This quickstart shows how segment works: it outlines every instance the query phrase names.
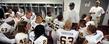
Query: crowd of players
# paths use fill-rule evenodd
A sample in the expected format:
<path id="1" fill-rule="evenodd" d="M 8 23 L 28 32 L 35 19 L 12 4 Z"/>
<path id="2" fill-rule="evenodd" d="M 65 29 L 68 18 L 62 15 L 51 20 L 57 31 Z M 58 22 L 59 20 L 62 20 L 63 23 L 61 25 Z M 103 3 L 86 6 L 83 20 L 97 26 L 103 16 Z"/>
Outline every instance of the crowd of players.
<path id="1" fill-rule="evenodd" d="M 80 19 L 78 23 L 73 23 L 76 21 L 71 22 L 73 21 L 70 19 L 66 19 L 68 20 L 64 21 L 63 15 L 58 15 L 56 18 L 52 16 L 52 13 L 51 15 L 52 12 L 47 12 L 47 13 L 46 17 L 42 17 L 42 14 L 40 13 L 35 13 L 32 11 L 30 10 L 32 9 L 27 9 L 27 11 L 23 12 L 20 10 L 19 10 L 16 12 L 15 12 L 10 8 L 9 7 L 5 13 L 3 13 L 1 10 L 0 14 L 4 14 L 3 16 L 0 16 L 1 17 L 0 20 L 0 44 L 106 44 L 106 41 L 104 43 L 104 40 L 106 40 L 109 41 L 108 36 L 105 37 L 102 31 L 98 30 L 97 31 L 97 27 L 95 23 L 92 19 L 92 16 L 88 15 L 83 15 Z"/>

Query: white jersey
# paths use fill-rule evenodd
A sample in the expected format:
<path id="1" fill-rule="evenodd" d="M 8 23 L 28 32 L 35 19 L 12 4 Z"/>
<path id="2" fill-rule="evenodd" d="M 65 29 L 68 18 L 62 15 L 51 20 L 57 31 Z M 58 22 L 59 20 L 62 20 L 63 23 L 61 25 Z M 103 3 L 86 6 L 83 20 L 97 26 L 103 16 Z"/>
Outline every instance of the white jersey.
<path id="1" fill-rule="evenodd" d="M 33 42 L 34 41 L 34 37 L 35 37 L 34 31 L 33 31 L 29 33 L 29 39 Z"/>
<path id="2" fill-rule="evenodd" d="M 16 18 L 14 18 L 15 24 L 14 26 L 16 27 L 19 21 L 21 21 L 21 18 L 14 17 Z"/>
<path id="3" fill-rule="evenodd" d="M 51 28 L 47 25 L 48 24 L 41 22 L 43 23 L 38 24 L 40 23 L 35 23 L 35 21 L 34 21 L 32 22 L 31 23 L 31 27 L 34 28 L 38 25 L 43 25 L 45 28 L 45 32 L 48 36 L 49 34 L 49 32 L 53 29 Z"/>
<path id="4" fill-rule="evenodd" d="M 64 22 L 62 21 L 58 21 L 58 19 L 56 19 L 55 18 L 54 23 L 55 28 L 60 29 L 58 28 L 63 28 L 64 24 Z"/>
<path id="5" fill-rule="evenodd" d="M 14 27 L 13 27 L 6 23 L 3 23 L 0 27 L 0 32 L 4 32 L 3 33 L 14 31 Z"/>
<path id="6" fill-rule="evenodd" d="M 47 16 L 46 15 L 45 20 L 47 23 L 50 23 L 53 19 L 52 15 L 51 17 Z"/>
<path id="7" fill-rule="evenodd" d="M 10 39 L 6 37 L 3 33 L 0 33 L 0 41 L 5 43 L 9 43 L 14 44 L 15 43 L 15 39 Z"/>
<path id="8" fill-rule="evenodd" d="M 42 35 L 34 41 L 34 44 L 47 44 L 47 38 L 44 36 Z"/>
<path id="9" fill-rule="evenodd" d="M 28 22 L 30 19 L 28 19 L 27 20 L 26 15 L 25 15 L 21 17 L 23 20 Z"/>
<path id="10" fill-rule="evenodd" d="M 103 38 L 104 37 L 102 32 L 98 30 L 96 31 L 97 33 L 96 34 L 88 35 L 84 38 L 88 41 L 88 44 L 97 44 L 99 41 L 100 43 Z"/>
<path id="11" fill-rule="evenodd" d="M 91 25 L 95 25 L 95 22 L 93 21 L 88 21 L 86 24 L 86 26 Z"/>
<path id="12" fill-rule="evenodd" d="M 13 10 L 11 14 L 10 15 L 10 16 L 15 17 L 15 14 Z"/>
<path id="13" fill-rule="evenodd" d="M 78 36 L 79 32 L 75 30 L 73 30 L 67 31 L 62 29 L 58 29 L 57 32 L 57 37 L 58 41 L 57 39 L 57 44 L 74 44 L 74 43 L 76 40 Z"/>
<path id="14" fill-rule="evenodd" d="M 98 6 L 98 7 L 93 6 L 90 10 L 89 12 L 92 13 L 90 12 L 94 12 L 96 14 L 91 14 L 93 20 L 96 20 L 96 17 L 100 17 L 102 13 L 103 15 L 105 13 L 102 7 Z"/>
<path id="15" fill-rule="evenodd" d="M 4 22 L 8 22 L 13 20 L 15 18 L 9 17 L 5 19 L 3 19 Z"/>
<path id="16" fill-rule="evenodd" d="M 33 31 L 29 33 L 29 38 L 32 42 L 33 44 L 35 37 L 34 39 L 35 36 L 34 31 Z M 39 42 L 40 39 L 39 38 L 43 39 L 44 37 L 44 39 L 47 38 L 41 35 L 40 37 L 36 39 L 35 41 L 38 39 Z"/>
<path id="17" fill-rule="evenodd" d="M 77 14 L 75 10 L 69 10 L 65 12 L 64 13 L 63 17 L 65 22 L 66 20 L 70 19 L 73 23 L 79 23 L 80 18 L 79 15 L 80 14 Z"/>
<path id="18" fill-rule="evenodd" d="M 6 12 L 5 15 L 8 15 L 12 17 L 15 17 L 15 15 L 14 11 L 11 11 L 11 13 Z"/>
<path id="19" fill-rule="evenodd" d="M 30 20 L 30 22 L 35 21 L 36 17 L 35 13 L 32 12 L 32 15 L 30 19 L 28 19 L 27 20 L 26 15 L 25 15 L 20 18 L 25 19 L 23 20 L 29 22 Z"/>
<path id="20" fill-rule="evenodd" d="M 82 29 L 81 26 L 79 30 L 80 36 L 81 38 L 85 38 L 85 37 L 87 34 L 87 27 L 83 27 Z"/>
<path id="21" fill-rule="evenodd" d="M 17 33 L 15 36 L 15 40 L 17 44 L 24 43 L 28 40 L 28 35 L 24 33 Z"/>
<path id="22" fill-rule="evenodd" d="M 16 11 L 18 12 L 16 12 L 18 16 L 22 17 L 24 14 L 24 12 Z"/>

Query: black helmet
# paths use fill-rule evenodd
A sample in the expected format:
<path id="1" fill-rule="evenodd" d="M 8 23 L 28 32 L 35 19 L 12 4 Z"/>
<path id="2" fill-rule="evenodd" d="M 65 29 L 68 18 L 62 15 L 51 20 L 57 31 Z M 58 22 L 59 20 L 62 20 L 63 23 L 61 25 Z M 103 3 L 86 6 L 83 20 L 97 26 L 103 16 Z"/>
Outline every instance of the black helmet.
<path id="1" fill-rule="evenodd" d="M 35 37 L 36 35 L 37 37 L 42 35 L 45 34 L 45 29 L 43 25 L 37 25 L 34 30 Z"/>

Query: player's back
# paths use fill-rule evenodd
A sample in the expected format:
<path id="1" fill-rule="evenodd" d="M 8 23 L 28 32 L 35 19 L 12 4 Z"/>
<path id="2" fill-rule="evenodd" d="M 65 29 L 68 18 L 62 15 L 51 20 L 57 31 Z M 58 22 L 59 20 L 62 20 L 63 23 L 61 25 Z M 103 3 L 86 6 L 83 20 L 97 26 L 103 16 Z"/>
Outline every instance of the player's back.
<path id="1" fill-rule="evenodd" d="M 42 35 L 34 41 L 34 44 L 47 44 L 47 38 L 44 36 Z"/>
<path id="2" fill-rule="evenodd" d="M 88 44 L 96 44 L 102 41 L 102 40 L 104 36 L 102 32 L 98 30 L 96 31 L 97 33 L 90 35 L 89 35 L 85 37 L 88 42 Z"/>
<path id="3" fill-rule="evenodd" d="M 74 44 L 74 43 L 76 40 L 78 36 L 78 34 L 79 32 L 75 30 L 73 30 L 67 31 L 62 29 L 58 29 L 57 32 L 58 39 L 57 44 Z"/>

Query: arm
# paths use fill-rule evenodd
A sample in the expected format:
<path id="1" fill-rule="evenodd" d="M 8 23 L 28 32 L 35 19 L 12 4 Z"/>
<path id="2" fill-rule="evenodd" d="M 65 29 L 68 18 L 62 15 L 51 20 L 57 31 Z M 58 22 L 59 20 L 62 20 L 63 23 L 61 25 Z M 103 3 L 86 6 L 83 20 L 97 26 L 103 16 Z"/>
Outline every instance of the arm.
<path id="1" fill-rule="evenodd" d="M 103 8 L 101 10 L 101 15 L 105 15 L 105 12 Z"/>
<path id="2" fill-rule="evenodd" d="M 103 8 L 101 7 L 100 15 L 97 16 L 97 18 L 99 18 L 103 15 L 105 15 L 105 12 Z"/>

